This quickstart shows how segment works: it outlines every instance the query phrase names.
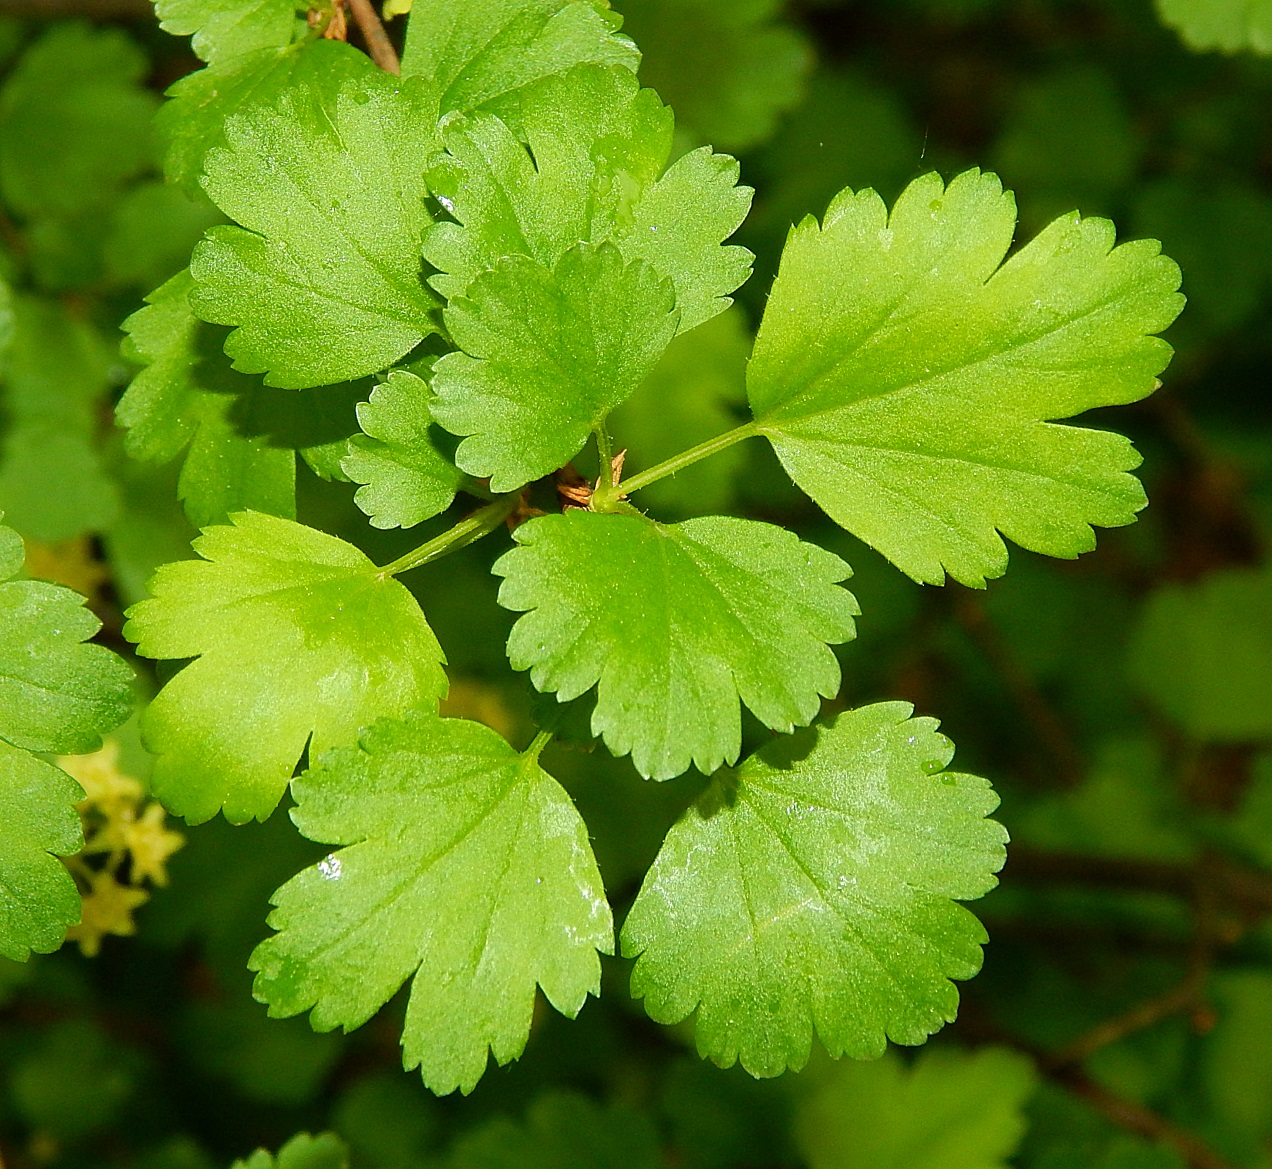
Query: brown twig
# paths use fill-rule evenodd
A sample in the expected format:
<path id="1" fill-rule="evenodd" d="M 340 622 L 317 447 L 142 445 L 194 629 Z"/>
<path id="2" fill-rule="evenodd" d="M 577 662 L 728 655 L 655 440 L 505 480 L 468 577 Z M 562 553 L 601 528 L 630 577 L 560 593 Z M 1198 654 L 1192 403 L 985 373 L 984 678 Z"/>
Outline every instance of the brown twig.
<path id="1" fill-rule="evenodd" d="M 1145 1106 L 1117 1095 L 1098 1084 L 1077 1068 L 1065 1068 L 1049 1071 L 1052 1078 L 1086 1101 L 1118 1126 L 1154 1142 L 1168 1144 L 1181 1154 L 1192 1169 L 1237 1169 L 1232 1164 L 1221 1157 L 1195 1134 L 1174 1124 Z"/>
<path id="2" fill-rule="evenodd" d="M 369 54 L 375 63 L 383 70 L 394 75 L 400 75 L 400 60 L 380 18 L 370 0 L 348 0 L 348 4 L 364 40 Z"/>
<path id="3" fill-rule="evenodd" d="M 1191 1169 L 1238 1169 L 1221 1157 L 1195 1134 L 1177 1125 L 1137 1102 L 1122 1097 L 1095 1082 L 1082 1068 L 1073 1065 L 1055 1066 L 1050 1053 L 1027 1040 L 1004 1030 L 996 1021 L 978 1010 L 967 1011 L 973 1004 L 965 1001 L 959 1023 L 967 1022 L 980 1041 L 1006 1045 L 1030 1056 L 1049 1079 L 1084 1100 L 1116 1125 L 1153 1142 L 1169 1145 L 1182 1155 Z"/>
<path id="4" fill-rule="evenodd" d="M 1085 772 L 1085 763 L 1065 726 L 990 619 L 981 601 L 968 590 L 950 585 L 954 617 L 997 672 L 1021 711 L 1033 728 L 1038 739 L 1051 755 L 1060 780 L 1067 786 L 1077 786 Z"/>

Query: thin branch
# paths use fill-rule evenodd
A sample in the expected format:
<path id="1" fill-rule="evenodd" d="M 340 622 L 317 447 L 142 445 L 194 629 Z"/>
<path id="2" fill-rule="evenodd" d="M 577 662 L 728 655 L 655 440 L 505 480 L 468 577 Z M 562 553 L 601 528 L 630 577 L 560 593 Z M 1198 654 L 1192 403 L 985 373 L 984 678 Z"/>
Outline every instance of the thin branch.
<path id="1" fill-rule="evenodd" d="M 1180 1153 L 1192 1169 L 1238 1169 L 1221 1157 L 1195 1134 L 1172 1123 L 1146 1107 L 1107 1090 L 1076 1068 L 1050 1070 L 1051 1076 L 1075 1094 L 1085 1100 L 1114 1123 L 1153 1142 L 1168 1144 Z"/>
<path id="2" fill-rule="evenodd" d="M 396 51 L 383 25 L 370 0 L 348 0 L 348 4 L 365 42 L 370 56 L 381 69 L 393 75 L 400 75 L 400 62 Z"/>

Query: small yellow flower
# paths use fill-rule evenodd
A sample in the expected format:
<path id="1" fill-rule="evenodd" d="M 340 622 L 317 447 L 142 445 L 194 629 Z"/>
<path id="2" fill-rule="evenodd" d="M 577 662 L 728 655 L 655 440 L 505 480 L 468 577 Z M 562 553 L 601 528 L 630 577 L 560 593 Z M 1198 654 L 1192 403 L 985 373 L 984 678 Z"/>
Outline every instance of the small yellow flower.
<path id="1" fill-rule="evenodd" d="M 166 860 L 185 844 L 184 836 L 166 828 L 164 810 L 159 803 L 150 803 L 140 818 L 123 824 L 124 845 L 132 854 L 131 881 L 136 885 L 147 879 L 161 886 L 167 884 Z"/>
<path id="2" fill-rule="evenodd" d="M 132 936 L 137 931 L 132 913 L 149 899 L 149 895 L 146 891 L 119 884 L 111 872 L 103 871 L 89 875 L 90 890 L 83 896 L 82 921 L 68 931 L 67 938 L 78 942 L 82 952 L 87 957 L 94 957 L 99 953 L 103 937 L 108 934 L 118 936 Z"/>
<path id="3" fill-rule="evenodd" d="M 119 743 L 115 740 L 106 740 L 98 751 L 89 754 L 59 757 L 56 764 L 79 782 L 86 792 L 86 798 L 79 806 L 83 812 L 90 805 L 108 816 L 121 805 L 130 805 L 134 808 L 143 796 L 143 786 L 134 778 L 123 773 L 119 767 Z"/>

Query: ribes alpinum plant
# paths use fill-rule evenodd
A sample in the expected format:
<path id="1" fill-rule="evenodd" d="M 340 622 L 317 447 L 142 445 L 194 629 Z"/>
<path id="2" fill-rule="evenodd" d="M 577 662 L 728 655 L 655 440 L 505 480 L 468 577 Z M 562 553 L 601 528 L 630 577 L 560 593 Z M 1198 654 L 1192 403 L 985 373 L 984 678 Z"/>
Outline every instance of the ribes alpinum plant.
<path id="1" fill-rule="evenodd" d="M 991 778 L 961 770 L 934 709 L 880 691 L 865 701 L 842 696 L 873 616 L 853 593 L 857 548 L 872 574 L 953 590 L 967 629 L 984 628 L 979 591 L 1008 571 L 1010 543 L 1037 557 L 1074 561 L 1096 547 L 1096 531 L 1135 523 L 1147 501 L 1132 440 L 1105 426 L 1161 388 L 1182 271 L 1150 234 L 1040 198 L 1019 224 L 1008 146 L 996 151 L 996 172 L 963 165 L 931 170 L 912 157 L 907 181 L 882 197 L 866 180 L 790 211 L 780 254 L 755 260 L 745 234 L 753 189 L 726 149 L 767 139 L 780 113 L 797 104 L 806 47 L 771 5 L 602 0 L 415 0 L 386 30 L 369 0 L 156 0 L 161 29 L 184 38 L 201 63 L 168 87 L 160 107 L 128 42 L 74 23 L 50 30 L 23 52 L 0 93 L 0 189 L 17 239 L 4 312 L 9 380 L 0 607 L 0 952 L 12 968 L 72 941 L 91 959 L 169 879 L 168 859 L 206 830 L 254 841 L 252 821 L 284 825 L 282 881 L 249 959 L 251 994 L 275 1020 L 307 1015 L 314 1033 L 363 1029 L 406 988 L 375 1028 L 435 1095 L 471 1094 L 491 1068 L 520 1058 L 546 1005 L 573 1020 L 601 990 L 610 955 L 627 960 L 621 979 L 605 977 L 705 1060 L 760 1080 L 830 1057 L 877 1061 L 890 1045 L 921 1046 L 959 1011 L 958 982 L 974 978 L 989 938 L 965 904 L 990 892 L 1009 853 Z M 1020 1053 L 936 1047 L 908 1069 L 890 1053 L 881 1064 L 846 1065 L 801 1111 L 794 1139 L 814 1169 L 992 1169 L 1018 1142 L 1033 1075 Z M 880 1113 L 835 1152 L 857 1075 L 909 1122 L 957 1084 L 984 1103 L 987 1137 L 956 1154 L 860 1151 Z M 1172 643 L 1189 621 L 1215 623 L 1266 585 L 1238 582 L 1236 601 L 1162 594 L 1136 652 L 1144 687 L 1198 742 L 1210 727 L 1187 688 L 1170 691 Z M 521 1136 L 476 1136 L 454 1165 L 566 1165 L 528 1150 L 617 1122 L 592 1105 L 543 1097 Z M 688 98 L 683 125 L 667 102 L 688 87 L 671 48 L 642 65 L 645 31 L 691 60 L 697 20 L 719 33 L 733 105 Z M 676 812 L 652 861 L 615 900 L 601 857 L 625 847 L 625 817 L 638 800 Z M 1266 49 L 1258 17 L 1235 33 L 1223 4 L 1160 4 L 1162 19 L 1198 49 Z M 49 162 L 38 119 L 87 111 L 131 142 Z M 335 1137 L 302 1135 L 246 1169 L 328 1169 L 345 1163 Z M 122 359 L 84 326 L 79 289 L 122 308 Z M 1004 670 L 1050 751 L 1069 759 L 1060 730 L 1019 667 Z M 653 1166 L 657 1145 L 634 1120 L 623 1160 L 576 1163 Z M 119 439 L 101 444 L 93 401 L 112 378 Z M 506 652 L 505 679 L 474 688 L 462 663 Z M 1127 1125 L 1192 1159 L 1192 1136 L 1142 1120 Z M 736 377 L 745 391 L 692 411 L 697 385 Z M 21 469 L 59 444 L 71 451 L 55 483 Z M 45 584 L 30 548 L 51 548 L 60 581 Z M 1221 639 L 1259 671 L 1264 642 Z M 641 787 L 605 793 L 617 760 Z M 723 484 L 749 465 L 748 507 Z M 812 535 L 786 511 L 827 517 Z M 92 255 L 74 233 L 97 223 Z"/>

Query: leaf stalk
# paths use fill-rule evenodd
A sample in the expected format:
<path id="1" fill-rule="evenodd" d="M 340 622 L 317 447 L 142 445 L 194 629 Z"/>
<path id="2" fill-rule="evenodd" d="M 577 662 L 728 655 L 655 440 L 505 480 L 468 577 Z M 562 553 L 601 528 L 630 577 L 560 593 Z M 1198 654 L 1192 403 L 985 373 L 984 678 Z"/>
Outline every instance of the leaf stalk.
<path id="1" fill-rule="evenodd" d="M 624 496 L 648 486 L 693 464 L 720 452 L 737 443 L 760 433 L 759 423 L 751 421 L 686 450 L 620 483 L 600 482 L 592 496 L 592 509 L 598 511 L 614 511 Z"/>
<path id="2" fill-rule="evenodd" d="M 501 524 L 517 507 L 521 499 L 521 492 L 517 491 L 498 497 L 484 507 L 473 513 L 447 531 L 377 570 L 380 580 L 426 564 L 472 543 L 488 534 Z"/>

